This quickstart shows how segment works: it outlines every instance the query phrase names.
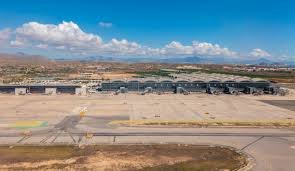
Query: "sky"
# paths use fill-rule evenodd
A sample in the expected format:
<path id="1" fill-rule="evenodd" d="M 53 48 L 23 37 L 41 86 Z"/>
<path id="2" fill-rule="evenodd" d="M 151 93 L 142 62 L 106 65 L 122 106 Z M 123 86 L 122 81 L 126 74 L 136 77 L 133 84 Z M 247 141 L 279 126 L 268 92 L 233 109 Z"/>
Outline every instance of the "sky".
<path id="1" fill-rule="evenodd" d="M 291 0 L 205 0 L 101 0 L 97 1 L 91 0 L 17 0 L 2 0 L 0 7 L 0 52 L 11 53 L 23 52 L 31 54 L 37 54 L 55 58 L 63 57 L 92 56 L 116 56 L 120 57 L 129 56 L 141 57 L 199 56 L 237 58 L 268 58 L 274 60 L 295 60 L 295 1 Z"/>

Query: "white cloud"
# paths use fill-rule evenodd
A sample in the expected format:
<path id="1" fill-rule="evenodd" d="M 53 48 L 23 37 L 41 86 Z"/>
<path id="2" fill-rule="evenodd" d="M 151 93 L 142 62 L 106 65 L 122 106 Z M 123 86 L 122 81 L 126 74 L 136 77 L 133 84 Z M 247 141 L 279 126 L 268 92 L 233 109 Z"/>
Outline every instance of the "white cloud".
<path id="1" fill-rule="evenodd" d="M 64 50 L 65 48 L 65 46 L 56 46 L 55 48 L 60 50 Z"/>
<path id="2" fill-rule="evenodd" d="M 41 24 L 37 22 L 30 22 L 24 24 L 20 27 L 16 29 L 16 41 L 21 42 L 27 42 L 33 44 L 37 43 L 38 44 L 46 44 L 54 46 L 64 46 L 68 48 L 88 48 L 90 47 L 95 48 L 101 45 L 102 41 L 100 37 L 96 35 L 92 34 L 88 34 L 84 32 L 80 29 L 78 25 L 72 22 L 64 22 L 60 24 L 56 25 L 50 24 Z"/>
<path id="3" fill-rule="evenodd" d="M 254 49 L 250 52 L 250 56 L 257 57 L 270 57 L 271 55 L 271 54 L 264 50 L 257 48 L 255 49 Z"/>
<path id="4" fill-rule="evenodd" d="M 24 42 L 23 42 L 19 40 L 14 40 L 10 42 L 10 45 L 14 47 L 20 47 L 24 46 Z"/>
<path id="5" fill-rule="evenodd" d="M 205 42 L 201 42 L 193 41 L 191 45 L 186 46 L 181 44 L 182 43 L 175 41 L 173 41 L 160 50 L 162 54 L 167 55 L 199 55 L 218 56 L 235 56 L 236 54 L 237 53 L 230 50 L 227 48 L 223 48 L 221 47 L 217 44 L 213 44 Z"/>
<path id="6" fill-rule="evenodd" d="M 43 49 L 47 49 L 48 47 L 48 45 L 46 44 L 39 44 L 35 46 L 38 48 Z"/>
<path id="7" fill-rule="evenodd" d="M 163 48 L 160 50 L 163 55 L 186 55 L 193 54 L 193 50 L 192 46 L 185 46 L 181 44 L 182 43 L 176 41 L 172 41 Z"/>
<path id="8" fill-rule="evenodd" d="M 114 25 L 112 23 L 108 22 L 99 22 L 99 26 L 102 27 L 106 28 L 110 28 Z"/>
<path id="9" fill-rule="evenodd" d="M 7 28 L 0 30 L 0 44 L 2 44 L 8 42 L 8 41 L 10 38 L 12 33 L 11 29 Z"/>
<path id="10" fill-rule="evenodd" d="M 11 45 L 16 46 L 21 46 L 43 48 L 50 48 L 77 54 L 112 55 L 135 55 L 158 56 L 169 56 L 192 55 L 215 56 L 221 56 L 232 57 L 236 55 L 236 52 L 232 51 L 227 48 L 224 48 L 217 44 L 193 41 L 191 45 L 184 45 L 179 42 L 174 41 L 161 48 L 152 48 L 124 39 L 120 40 L 113 38 L 108 42 L 104 42 L 99 35 L 84 32 L 78 25 L 72 22 L 65 22 L 65 21 L 57 25 L 51 24 L 43 24 L 36 22 L 32 22 L 26 23 L 19 27 L 15 31 L 15 40 L 11 41 Z"/>
<path id="11" fill-rule="evenodd" d="M 277 59 L 283 61 L 295 61 L 295 56 L 285 55 L 287 54 L 283 54 L 279 56 L 278 55 Z"/>
<path id="12" fill-rule="evenodd" d="M 125 39 L 121 40 L 113 39 L 111 41 L 105 44 L 101 47 L 101 51 L 105 53 L 117 54 L 122 55 L 126 54 L 133 55 L 144 55 L 146 50 L 145 48 L 135 42 L 129 42 L 129 41 Z"/>

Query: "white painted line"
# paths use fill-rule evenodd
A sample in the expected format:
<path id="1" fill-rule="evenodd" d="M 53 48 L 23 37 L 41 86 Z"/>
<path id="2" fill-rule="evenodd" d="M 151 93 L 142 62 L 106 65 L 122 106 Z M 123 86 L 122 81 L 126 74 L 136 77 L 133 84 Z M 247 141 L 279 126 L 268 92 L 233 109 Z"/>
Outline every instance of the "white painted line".
<path id="1" fill-rule="evenodd" d="M 9 124 L 0 124 L 0 128 L 5 128 L 9 127 Z"/>

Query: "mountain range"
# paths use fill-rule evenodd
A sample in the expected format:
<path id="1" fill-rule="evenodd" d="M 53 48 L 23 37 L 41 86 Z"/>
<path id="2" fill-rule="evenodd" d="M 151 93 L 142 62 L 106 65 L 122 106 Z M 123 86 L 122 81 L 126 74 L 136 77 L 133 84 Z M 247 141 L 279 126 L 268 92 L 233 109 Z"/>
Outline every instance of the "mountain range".
<path id="1" fill-rule="evenodd" d="M 290 65 L 295 66 L 295 61 L 286 61 L 280 62 L 271 60 L 266 58 L 252 59 L 227 58 L 223 57 L 203 57 L 197 56 L 175 57 L 157 57 L 159 58 L 151 57 L 119 57 L 97 56 L 90 56 L 74 58 L 57 58 L 53 59 L 38 55 L 31 55 L 20 52 L 15 54 L 0 53 L 0 64 L 45 64 L 52 63 L 56 61 L 69 61 L 92 62 L 114 62 L 137 63 L 169 63 L 174 64 L 178 63 L 187 64 L 250 64 L 273 65 Z"/>
<path id="2" fill-rule="evenodd" d="M 202 57 L 198 56 L 176 57 L 166 57 L 158 58 L 150 57 L 152 58 L 136 57 L 125 58 L 121 57 L 121 58 L 117 57 L 95 56 L 89 56 L 87 57 L 79 58 L 74 60 L 87 61 L 96 61 L 113 62 L 111 61 L 117 62 L 138 63 L 138 62 L 145 63 L 170 63 L 174 64 L 178 63 L 189 64 L 250 64 L 271 65 L 295 65 L 295 61 L 286 61 L 280 62 L 271 60 L 266 58 L 252 59 L 227 58 L 223 57 Z"/>

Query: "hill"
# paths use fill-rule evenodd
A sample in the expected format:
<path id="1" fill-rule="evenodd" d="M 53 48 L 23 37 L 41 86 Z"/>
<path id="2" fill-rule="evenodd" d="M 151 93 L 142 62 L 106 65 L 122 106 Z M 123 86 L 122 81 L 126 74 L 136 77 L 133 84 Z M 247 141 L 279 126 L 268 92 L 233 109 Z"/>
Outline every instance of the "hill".
<path id="1" fill-rule="evenodd" d="M 0 53 L 0 65 L 43 65 L 50 64 L 54 63 L 54 60 L 48 59 L 47 57 L 36 55 L 28 55 L 23 53 L 13 54 Z"/>

